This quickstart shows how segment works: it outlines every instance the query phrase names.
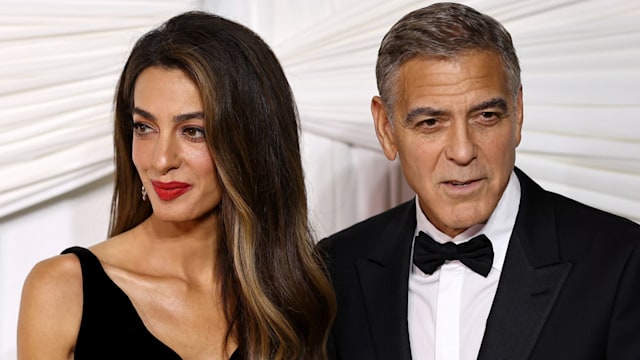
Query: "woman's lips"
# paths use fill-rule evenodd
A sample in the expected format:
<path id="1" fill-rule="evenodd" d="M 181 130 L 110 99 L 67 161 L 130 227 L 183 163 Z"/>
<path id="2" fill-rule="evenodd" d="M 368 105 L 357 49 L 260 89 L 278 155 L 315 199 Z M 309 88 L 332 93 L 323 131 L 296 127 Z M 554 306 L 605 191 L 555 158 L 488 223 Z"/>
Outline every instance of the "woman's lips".
<path id="1" fill-rule="evenodd" d="M 153 188 L 160 199 L 164 201 L 169 201 L 174 199 L 182 195 L 188 191 L 191 187 L 191 185 L 186 183 L 171 181 L 173 182 L 168 182 L 152 181 Z"/>

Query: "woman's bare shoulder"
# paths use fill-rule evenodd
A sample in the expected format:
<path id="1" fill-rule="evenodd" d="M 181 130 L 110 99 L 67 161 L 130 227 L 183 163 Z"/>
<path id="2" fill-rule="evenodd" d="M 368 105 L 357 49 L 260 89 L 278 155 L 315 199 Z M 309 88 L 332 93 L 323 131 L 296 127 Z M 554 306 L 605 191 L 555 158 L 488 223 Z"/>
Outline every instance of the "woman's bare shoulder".
<path id="1" fill-rule="evenodd" d="M 78 257 L 72 254 L 65 254 L 49 258 L 41 261 L 34 266 L 28 276 L 25 282 L 25 290 L 34 291 L 38 293 L 43 290 L 50 294 L 57 294 L 66 298 L 72 297 L 76 295 L 82 295 L 82 274 L 80 264 Z"/>
<path id="2" fill-rule="evenodd" d="M 41 359 L 67 359 L 73 350 L 81 322 L 83 297 L 82 290 L 82 274 L 78 258 L 72 254 L 65 254 L 56 256 L 39 262 L 34 266 L 24 282 L 19 314 L 18 329 L 18 358 Z"/>

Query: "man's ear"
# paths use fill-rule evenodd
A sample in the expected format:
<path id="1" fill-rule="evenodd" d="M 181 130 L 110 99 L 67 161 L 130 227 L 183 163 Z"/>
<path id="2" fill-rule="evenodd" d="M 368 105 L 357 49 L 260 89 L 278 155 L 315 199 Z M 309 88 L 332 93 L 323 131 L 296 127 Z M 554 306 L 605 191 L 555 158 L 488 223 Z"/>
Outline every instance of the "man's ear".
<path id="1" fill-rule="evenodd" d="M 376 134 L 379 142 L 386 157 L 391 161 L 395 160 L 397 153 L 397 147 L 395 143 L 394 130 L 390 120 L 385 106 L 382 100 L 379 96 L 373 96 L 371 104 L 371 110 L 374 122 Z"/>

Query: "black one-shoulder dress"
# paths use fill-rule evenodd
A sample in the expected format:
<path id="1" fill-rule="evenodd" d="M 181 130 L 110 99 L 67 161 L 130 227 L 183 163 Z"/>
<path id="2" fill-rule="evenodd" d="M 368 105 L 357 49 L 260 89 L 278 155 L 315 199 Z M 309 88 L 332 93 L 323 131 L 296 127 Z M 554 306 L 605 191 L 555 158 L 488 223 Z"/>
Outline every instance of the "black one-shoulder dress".
<path id="1" fill-rule="evenodd" d="M 74 354 L 74 360 L 152 359 L 163 360 L 181 360 L 180 356 L 173 350 L 154 336 L 146 327 L 127 295 L 108 276 L 97 257 L 88 249 L 80 247 L 73 247 L 63 250 L 62 254 L 73 253 L 78 257 L 81 265 L 83 281 L 83 306 L 81 323 Z M 229 360 L 240 360 L 239 350 L 236 350 Z"/>

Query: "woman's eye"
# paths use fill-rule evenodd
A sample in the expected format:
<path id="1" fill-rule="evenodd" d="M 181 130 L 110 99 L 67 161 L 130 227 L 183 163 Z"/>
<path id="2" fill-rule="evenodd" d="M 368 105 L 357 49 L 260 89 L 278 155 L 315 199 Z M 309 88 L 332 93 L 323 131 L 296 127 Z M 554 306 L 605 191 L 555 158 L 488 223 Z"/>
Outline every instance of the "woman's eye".
<path id="1" fill-rule="evenodd" d="M 133 127 L 134 133 L 138 134 L 139 135 L 143 135 L 153 131 L 153 129 L 148 125 L 144 123 L 138 122 L 134 122 Z"/>
<path id="2" fill-rule="evenodd" d="M 183 134 L 193 141 L 204 141 L 205 139 L 205 133 L 203 129 L 195 127 L 188 127 L 183 129 Z"/>

